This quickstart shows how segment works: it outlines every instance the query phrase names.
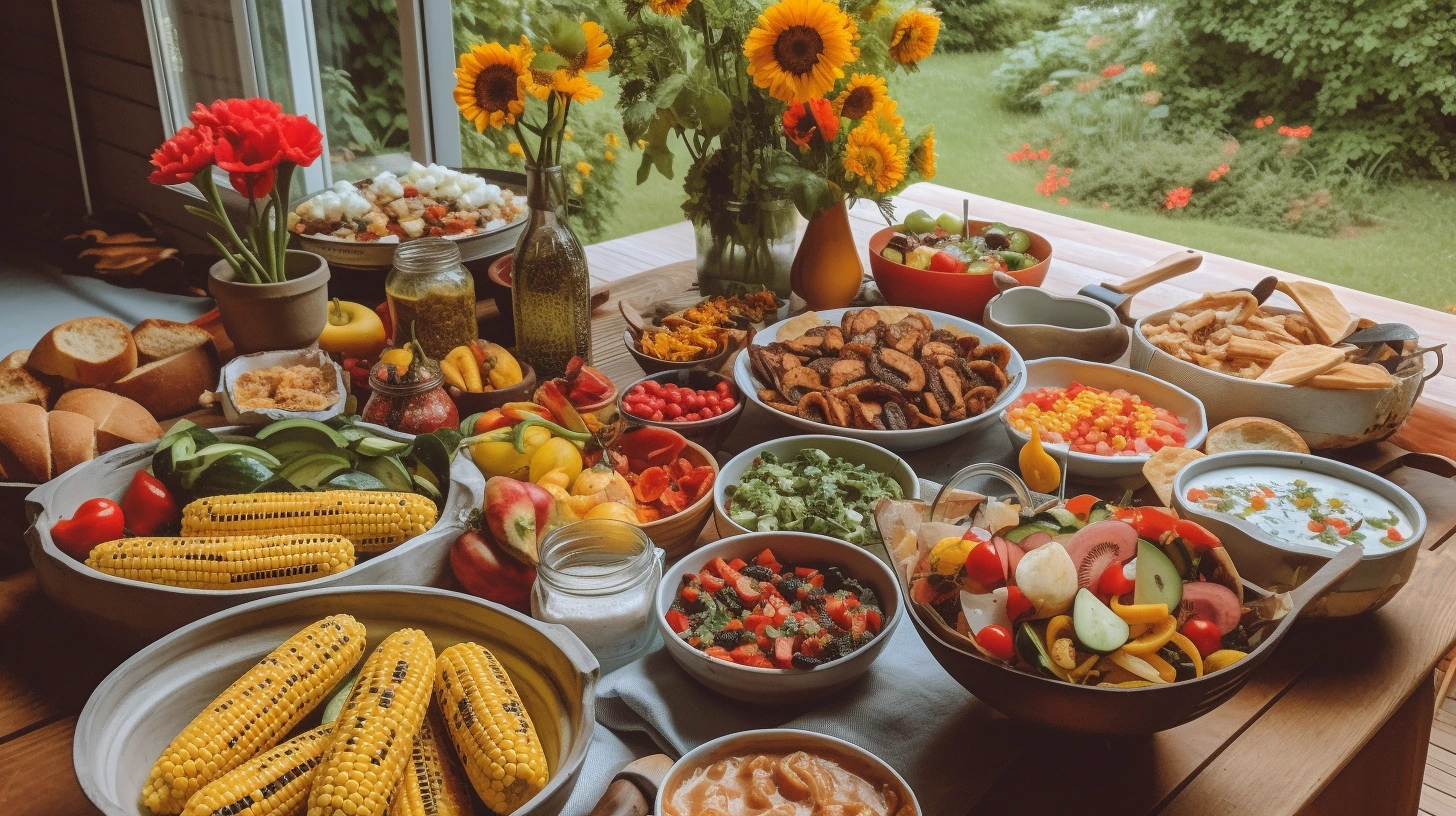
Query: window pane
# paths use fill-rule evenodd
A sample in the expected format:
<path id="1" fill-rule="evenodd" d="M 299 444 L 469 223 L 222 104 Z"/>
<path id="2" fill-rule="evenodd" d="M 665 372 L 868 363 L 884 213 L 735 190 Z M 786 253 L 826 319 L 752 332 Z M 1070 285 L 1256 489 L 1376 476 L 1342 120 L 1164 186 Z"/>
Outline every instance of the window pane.
<path id="1" fill-rule="evenodd" d="M 333 177 L 353 180 L 371 176 L 381 171 L 407 169 L 409 164 L 409 130 L 402 76 L 398 18 L 395 0 L 313 0 L 312 4 L 324 122 L 327 128 Z"/>
<path id="2" fill-rule="evenodd" d="M 239 58 L 231 1 L 225 0 L 157 0 L 156 30 L 163 51 L 169 95 L 168 104 L 178 125 L 185 124 L 187 115 L 196 102 L 247 95 Z"/>

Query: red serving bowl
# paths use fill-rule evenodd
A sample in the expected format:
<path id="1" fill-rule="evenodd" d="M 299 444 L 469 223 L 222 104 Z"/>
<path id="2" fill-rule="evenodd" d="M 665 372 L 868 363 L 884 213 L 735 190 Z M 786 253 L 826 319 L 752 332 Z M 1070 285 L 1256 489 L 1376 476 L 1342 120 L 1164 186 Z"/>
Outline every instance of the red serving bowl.
<path id="1" fill-rule="evenodd" d="M 921 270 L 885 259 L 880 254 L 897 229 L 888 227 L 874 234 L 869 241 L 870 269 L 879 289 L 889 304 L 943 312 L 980 323 L 986 305 L 998 292 L 991 275 L 941 272 Z M 1046 277 L 1052 254 L 1050 242 L 1038 234 L 1026 230 L 1030 239 L 1029 254 L 1041 260 L 1031 268 L 1007 273 L 1024 285 L 1040 286 Z M 994 222 L 970 220 L 969 224 L 974 234 Z"/>

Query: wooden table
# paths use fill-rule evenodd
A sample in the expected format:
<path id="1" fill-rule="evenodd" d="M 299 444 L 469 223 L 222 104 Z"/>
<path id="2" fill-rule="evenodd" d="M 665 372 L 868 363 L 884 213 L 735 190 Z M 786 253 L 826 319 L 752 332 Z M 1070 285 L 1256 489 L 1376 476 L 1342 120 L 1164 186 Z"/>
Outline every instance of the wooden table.
<path id="1" fill-rule="evenodd" d="M 1099 812 L 1186 814 L 1405 814 L 1417 812 L 1434 702 L 1433 671 L 1456 638 L 1456 553 L 1445 543 L 1456 529 L 1456 465 L 1436 454 L 1456 451 L 1456 383 L 1444 375 L 1431 382 L 1417 418 L 1393 444 L 1371 446 L 1346 457 L 1403 485 L 1420 499 L 1431 517 L 1424 553 L 1412 582 L 1388 606 L 1366 620 L 1301 623 L 1235 699 L 1197 721 L 1148 739 L 1107 741 L 1049 735 L 1007 723 L 988 736 L 1023 758 L 967 800 L 973 814 Z M 32 570 L 0 576 L 0 814 L 7 816 L 66 816 L 95 813 L 76 783 L 70 760 L 75 719 L 91 690 L 126 654 L 68 622 L 39 590 Z M 620 386 L 642 375 L 622 345 L 617 299 L 643 303 L 685 291 L 692 283 L 692 231 L 684 224 L 588 247 L 593 274 L 613 295 L 592 323 L 597 362 Z M 1075 291 L 1087 282 L 1125 278 L 1176 248 L 1169 244 L 971 195 L 972 213 L 1024 226 L 1050 237 L 1057 252 L 1046 287 L 1057 292 Z M 1248 285 L 1271 270 L 1210 255 L 1201 272 L 1139 296 L 1137 312 L 1164 308 L 1201 289 Z M 923 477 L 940 480 L 970 461 L 999 460 L 1010 452 L 1003 434 L 987 434 L 905 456 Z M 1355 293 L 1349 301 L 1361 315 L 1411 323 L 1429 340 L 1456 338 L 1456 317 Z M 724 449 L 735 452 L 760 439 L 792 431 L 752 405 Z M 962 193 L 924 183 L 906 191 L 900 209 L 958 210 Z M 860 209 L 851 220 L 861 241 L 881 225 L 873 211 Z M 717 537 L 709 524 L 704 540 Z"/>

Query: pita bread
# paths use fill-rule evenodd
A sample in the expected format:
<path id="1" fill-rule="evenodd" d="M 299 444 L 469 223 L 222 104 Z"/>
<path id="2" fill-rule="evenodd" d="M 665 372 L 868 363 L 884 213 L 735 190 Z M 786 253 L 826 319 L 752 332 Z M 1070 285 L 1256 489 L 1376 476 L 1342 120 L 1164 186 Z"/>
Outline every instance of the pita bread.
<path id="1" fill-rule="evenodd" d="M 1309 319 L 1320 342 L 1326 345 L 1335 345 L 1355 330 L 1359 321 L 1348 312 L 1328 286 L 1312 281 L 1282 281 L 1278 282 L 1278 289 L 1291 297 Z"/>
<path id="2" fill-rule="evenodd" d="M 1303 383 L 1316 376 L 1328 372 L 1345 362 L 1345 353 L 1339 349 L 1323 345 L 1305 345 L 1286 350 L 1272 361 L 1256 380 L 1263 382 L 1293 385 Z"/>
<path id="3" fill-rule="evenodd" d="M 1326 373 L 1314 377 L 1305 382 L 1307 386 L 1329 389 L 1358 389 L 1371 390 L 1392 388 L 1399 384 L 1397 380 L 1382 367 L 1376 365 L 1353 363 L 1342 363 Z"/>
<path id="4" fill-rule="evenodd" d="M 1208 431 L 1203 450 L 1210 455 L 1231 451 L 1250 450 L 1266 450 L 1287 451 L 1308 454 L 1310 449 L 1298 432 L 1286 425 L 1271 419 L 1259 417 L 1241 417 L 1224 422 Z"/>
<path id="5" fill-rule="evenodd" d="M 822 324 L 817 312 L 811 310 L 778 324 L 773 340 L 785 342 L 799 338 L 806 334 L 809 330 Z"/>
<path id="6" fill-rule="evenodd" d="M 1194 449 L 1170 447 L 1164 447 L 1155 452 L 1142 467 L 1142 473 L 1152 487 L 1164 506 L 1171 506 L 1174 480 L 1178 472 L 1186 465 L 1203 457 L 1203 453 Z"/>

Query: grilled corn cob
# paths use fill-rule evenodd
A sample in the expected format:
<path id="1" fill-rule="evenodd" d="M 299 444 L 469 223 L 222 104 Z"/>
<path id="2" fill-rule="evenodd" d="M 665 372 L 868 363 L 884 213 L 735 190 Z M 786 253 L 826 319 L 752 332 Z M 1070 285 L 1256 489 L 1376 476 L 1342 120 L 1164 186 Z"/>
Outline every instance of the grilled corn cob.
<path id="1" fill-rule="evenodd" d="M 439 657 L 434 690 L 451 739 L 475 791 L 492 811 L 501 816 L 509 815 L 543 789 L 550 777 L 546 758 L 530 718 L 506 671 L 489 651 L 471 641 L 446 648 Z"/>
<path id="2" fill-rule="evenodd" d="M 367 659 L 335 723 L 333 738 L 316 774 L 308 798 L 307 816 L 384 816 L 411 763 L 413 743 L 426 714 L 430 699 L 430 685 L 436 660 L 433 647 L 425 633 L 415 629 L 402 629 L 388 636 Z"/>
<path id="3" fill-rule="evenodd" d="M 315 769 L 330 741 L 333 725 L 325 724 L 279 745 L 213 781 L 189 798 L 183 810 L 184 816 L 301 816 Z"/>
<path id="4" fill-rule="evenodd" d="M 411 761 L 392 803 L 388 816 L 470 816 L 474 812 L 468 785 L 448 743 L 438 712 L 432 711 L 422 723 L 411 753 Z"/>
<path id="5" fill-rule="evenodd" d="M 310 493 L 262 493 L 212 496 L 195 500 L 184 507 L 181 528 L 182 536 L 204 535 L 309 533 L 340 535 L 350 539 L 357 553 L 374 553 L 386 551 L 430 529 L 437 517 L 437 509 L 431 500 L 419 494 L 400 492 L 342 490 Z"/>
<path id="6" fill-rule="evenodd" d="M 155 814 L 179 814 L 186 801 L 203 787 L 259 754 L 273 747 L 301 721 L 357 663 L 365 647 L 365 627 L 349 615 L 335 615 L 312 624 L 269 653 L 207 706 L 169 745 L 158 758 L 141 793 L 142 802 Z"/>
<path id="7" fill-rule="evenodd" d="M 125 538 L 96 545 L 86 560 L 87 566 L 109 575 L 143 582 L 198 589 L 243 589 L 301 582 L 336 573 L 355 565 L 354 545 L 343 536 L 304 533 L 268 536 L 150 537 Z"/>

